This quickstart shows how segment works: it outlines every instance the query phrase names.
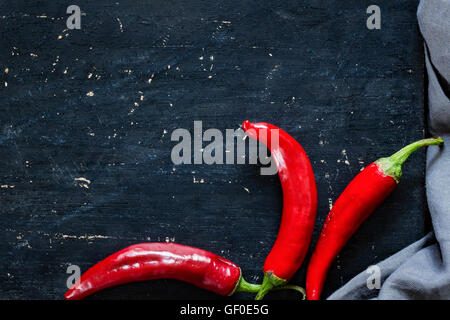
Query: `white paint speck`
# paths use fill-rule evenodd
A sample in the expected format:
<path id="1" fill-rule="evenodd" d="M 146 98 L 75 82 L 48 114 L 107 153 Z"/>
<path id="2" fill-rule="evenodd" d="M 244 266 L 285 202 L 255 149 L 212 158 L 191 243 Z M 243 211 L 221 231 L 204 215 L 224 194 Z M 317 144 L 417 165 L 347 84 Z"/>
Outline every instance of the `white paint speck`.
<path id="1" fill-rule="evenodd" d="M 85 178 L 86 177 L 77 177 L 79 178 L 74 178 L 75 181 L 80 181 L 84 182 L 88 184 L 92 183 L 91 182 L 90 180 Z"/>
<path id="2" fill-rule="evenodd" d="M 117 22 L 118 21 L 120 29 L 120 32 L 123 32 L 123 26 L 119 18 L 116 18 Z"/>

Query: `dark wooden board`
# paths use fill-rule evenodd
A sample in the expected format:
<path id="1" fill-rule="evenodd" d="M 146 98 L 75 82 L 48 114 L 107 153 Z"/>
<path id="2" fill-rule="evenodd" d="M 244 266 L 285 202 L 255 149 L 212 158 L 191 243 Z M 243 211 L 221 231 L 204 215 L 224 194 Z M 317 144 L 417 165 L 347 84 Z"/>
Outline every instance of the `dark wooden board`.
<path id="1" fill-rule="evenodd" d="M 0 61 L 1 73 L 0 106 L 0 200 L 0 278 L 2 299 L 61 299 L 66 290 L 67 266 L 74 263 L 84 270 L 111 253 L 133 243 L 149 241 L 171 241 L 200 247 L 222 255 L 240 265 L 248 281 L 261 281 L 263 262 L 276 237 L 282 206 L 282 193 L 277 176 L 260 176 L 258 165 L 173 165 L 170 156 L 173 145 L 169 135 L 177 128 L 193 129 L 193 120 L 202 120 L 204 128 L 237 128 L 243 120 L 266 121 L 278 125 L 297 139 L 309 153 L 317 180 L 319 203 L 314 244 L 330 205 L 359 170 L 379 157 L 389 155 L 404 145 L 424 136 L 423 52 L 415 15 L 417 1 L 378 1 L 382 14 L 382 30 L 367 30 L 366 24 L 368 1 L 147 1 L 79 1 L 75 2 L 83 12 L 81 30 L 66 30 L 67 4 L 49 1 L 9 1 L 0 3 Z M 402 183 L 394 193 L 355 234 L 331 269 L 325 289 L 326 296 L 372 264 L 385 258 L 423 236 L 427 229 L 424 190 L 424 153 L 420 150 L 406 164 Z M 116 298 L 133 299 L 190 298 L 217 299 L 216 295 L 177 281 L 159 280 L 110 289 L 92 296 L 98 299 Z M 293 292 L 276 292 L 267 297 L 277 299 L 299 299 Z M 303 286 L 308 257 L 304 264 L 292 281 Z M 233 299 L 248 298 L 252 295 L 238 294 Z M 86 188 L 77 178 L 90 180 Z"/>

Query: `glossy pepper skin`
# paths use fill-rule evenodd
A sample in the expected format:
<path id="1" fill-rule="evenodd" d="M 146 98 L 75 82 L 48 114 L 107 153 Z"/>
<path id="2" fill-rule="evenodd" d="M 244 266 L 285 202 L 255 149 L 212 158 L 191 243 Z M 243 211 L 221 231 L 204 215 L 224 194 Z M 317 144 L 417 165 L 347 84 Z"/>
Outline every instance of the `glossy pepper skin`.
<path id="1" fill-rule="evenodd" d="M 263 285 L 257 295 L 256 299 L 262 299 L 266 293 L 274 287 L 283 285 L 291 279 L 302 263 L 308 250 L 314 225 L 317 206 L 317 190 L 313 170 L 307 155 L 298 142 L 286 132 L 271 124 L 265 123 L 251 123 L 247 120 L 243 124 L 243 128 L 249 137 L 258 140 L 267 146 L 276 165 L 283 192 L 283 209 L 281 223 L 276 241 L 265 261 L 263 269 L 264 273 Z M 278 143 L 272 140 L 276 138 L 273 129 L 278 133 Z"/>
<path id="2" fill-rule="evenodd" d="M 415 142 L 407 146 L 388 158 L 382 158 L 371 164 L 359 173 L 349 184 L 335 202 L 326 219 L 314 251 L 308 266 L 306 284 L 307 300 L 319 300 L 321 293 L 329 269 L 335 258 L 358 228 L 369 216 L 391 193 L 396 187 L 400 180 L 402 174 L 401 167 L 411 153 L 423 146 L 440 144 L 444 141 L 439 138 L 430 138 Z"/>
<path id="3" fill-rule="evenodd" d="M 111 255 L 91 268 L 82 275 L 80 280 L 65 295 L 66 300 L 78 300 L 106 288 L 132 282 L 159 279 L 174 279 L 187 282 L 207 290 L 226 296 L 238 291 L 257 292 L 260 286 L 247 283 L 242 277 L 240 268 L 233 263 L 215 254 L 201 249 L 173 243 L 140 243 L 128 247 Z"/>

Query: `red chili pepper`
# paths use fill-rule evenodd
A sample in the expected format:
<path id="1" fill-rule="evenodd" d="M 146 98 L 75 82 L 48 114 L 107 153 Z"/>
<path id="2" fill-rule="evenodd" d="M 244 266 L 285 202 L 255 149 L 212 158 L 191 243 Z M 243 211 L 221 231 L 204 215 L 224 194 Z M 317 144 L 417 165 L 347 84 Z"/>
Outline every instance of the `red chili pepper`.
<path id="1" fill-rule="evenodd" d="M 301 265 L 308 250 L 314 225 L 317 205 L 317 193 L 314 175 L 310 162 L 304 150 L 294 138 L 284 131 L 273 125 L 266 123 L 251 123 L 245 120 L 243 127 L 247 135 L 264 143 L 269 149 L 277 168 L 283 192 L 283 210 L 280 228 L 275 244 L 266 259 L 263 270 L 264 276 L 262 286 L 255 299 L 261 299 L 274 287 L 283 285 L 289 281 Z M 276 140 L 275 133 L 278 133 L 278 144 Z"/>
<path id="2" fill-rule="evenodd" d="M 159 279 L 174 279 L 184 281 L 221 295 L 228 296 L 238 291 L 251 292 L 257 292 L 261 286 L 248 283 L 243 279 L 240 268 L 233 263 L 210 252 L 196 248 L 172 243 L 142 243 L 133 245 L 111 255 L 95 265 L 82 275 L 81 279 L 64 295 L 66 300 L 78 300 L 106 288 L 132 282 Z"/>
<path id="3" fill-rule="evenodd" d="M 396 187 L 400 180 L 402 173 L 402 165 L 413 152 L 423 146 L 443 144 L 443 140 L 439 138 L 431 138 L 417 141 L 405 147 L 388 158 L 382 158 L 369 165 L 353 179 L 336 201 L 328 215 L 324 224 L 307 270 L 306 288 L 308 300 L 319 300 L 327 273 L 334 259 L 361 224 L 386 198 Z"/>

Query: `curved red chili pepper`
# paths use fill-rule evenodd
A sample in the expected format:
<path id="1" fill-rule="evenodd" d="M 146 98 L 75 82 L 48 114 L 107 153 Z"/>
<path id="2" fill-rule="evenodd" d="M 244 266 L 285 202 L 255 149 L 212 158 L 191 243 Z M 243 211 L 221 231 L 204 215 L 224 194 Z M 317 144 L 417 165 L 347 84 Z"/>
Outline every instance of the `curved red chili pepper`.
<path id="1" fill-rule="evenodd" d="M 375 209 L 396 187 L 402 175 L 402 165 L 411 154 L 422 146 L 443 144 L 443 140 L 439 138 L 431 138 L 417 141 L 405 147 L 390 157 L 380 159 L 371 164 L 358 174 L 350 183 L 336 201 L 326 219 L 308 267 L 306 283 L 307 300 L 319 300 L 328 271 L 335 258 L 350 238 L 362 223 Z"/>
<path id="2" fill-rule="evenodd" d="M 280 228 L 275 244 L 266 259 L 263 270 L 265 274 L 262 286 L 255 299 L 261 299 L 274 287 L 283 285 L 291 279 L 302 263 L 307 252 L 314 226 L 317 204 L 317 190 L 313 170 L 306 153 L 297 141 L 287 133 L 276 126 L 266 123 L 251 123 L 245 120 L 243 127 L 249 137 L 256 139 L 264 143 L 269 149 L 277 168 L 283 192 L 283 210 Z M 276 138 L 274 132 L 278 133 L 278 143 L 272 138 Z"/>
<path id="3" fill-rule="evenodd" d="M 111 255 L 91 268 L 82 275 L 80 280 L 64 295 L 66 300 L 78 300 L 106 288 L 132 282 L 159 279 L 174 279 L 184 281 L 224 296 L 231 295 L 236 291 L 255 292 L 259 291 L 260 285 L 249 284 L 242 277 L 240 268 L 233 263 L 215 254 L 201 249 L 173 243 L 140 243 L 128 247 Z"/>

